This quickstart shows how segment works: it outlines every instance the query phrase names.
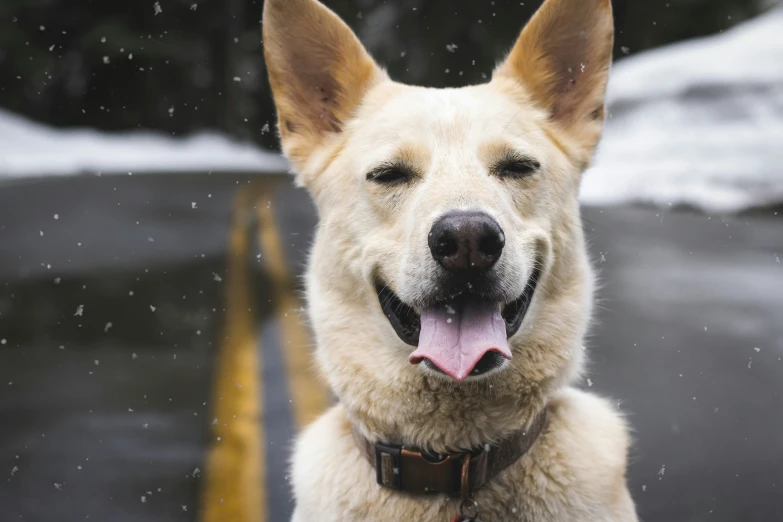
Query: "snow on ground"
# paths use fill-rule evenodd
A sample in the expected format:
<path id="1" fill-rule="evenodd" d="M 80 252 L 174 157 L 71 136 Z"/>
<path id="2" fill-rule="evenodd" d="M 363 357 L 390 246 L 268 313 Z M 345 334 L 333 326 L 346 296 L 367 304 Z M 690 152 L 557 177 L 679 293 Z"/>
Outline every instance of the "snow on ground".
<path id="1" fill-rule="evenodd" d="M 609 118 L 594 166 L 584 176 L 581 199 L 588 204 L 604 204 L 640 201 L 659 205 L 688 204 L 709 211 L 734 211 L 783 201 L 783 35 L 783 9 L 779 8 L 719 35 L 672 45 L 620 61 L 613 69 L 608 92 Z"/>
<path id="2" fill-rule="evenodd" d="M 0 109 L 0 182 L 12 179 L 87 174 L 167 173 L 208 172 L 278 173 L 287 171 L 287 164 L 279 155 L 261 150 L 251 145 L 237 143 L 218 133 L 200 133 L 187 138 L 173 138 L 161 133 L 145 131 L 114 133 L 105 133 L 90 129 L 63 130 L 37 123 Z"/>

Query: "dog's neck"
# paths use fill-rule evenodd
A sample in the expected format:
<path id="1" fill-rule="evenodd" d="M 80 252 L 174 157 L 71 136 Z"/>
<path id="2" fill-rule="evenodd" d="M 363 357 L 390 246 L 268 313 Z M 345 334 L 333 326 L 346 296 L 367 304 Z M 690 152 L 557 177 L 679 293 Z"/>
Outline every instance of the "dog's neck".
<path id="1" fill-rule="evenodd" d="M 519 386 L 510 387 L 506 390 L 500 390 L 489 381 L 456 386 L 438 377 L 424 376 L 418 386 L 412 386 L 404 396 L 390 397 L 368 397 L 368 402 L 358 404 L 342 401 L 349 419 L 372 442 L 380 441 L 440 453 L 468 451 L 501 441 L 530 424 L 534 418 L 544 410 L 549 390 Z"/>
<path id="2" fill-rule="evenodd" d="M 352 425 L 353 438 L 360 452 L 376 470 L 376 482 L 384 487 L 413 494 L 443 493 L 455 497 L 461 495 L 464 500 L 470 498 L 472 492 L 484 486 L 502 471 L 516 462 L 532 447 L 544 429 L 547 409 L 543 408 L 529 424 L 495 444 L 487 444 L 466 452 L 436 453 L 408 446 L 373 442 L 366 438 L 356 425 Z"/>

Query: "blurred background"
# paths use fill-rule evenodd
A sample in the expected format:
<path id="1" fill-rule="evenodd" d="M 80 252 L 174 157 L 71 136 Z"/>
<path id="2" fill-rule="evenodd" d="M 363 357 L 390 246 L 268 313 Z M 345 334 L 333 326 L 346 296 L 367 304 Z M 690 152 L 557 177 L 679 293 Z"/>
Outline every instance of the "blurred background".
<path id="1" fill-rule="evenodd" d="M 317 217 L 305 192 L 292 187 L 278 147 L 260 34 L 261 0 L 162 0 L 158 1 L 4 0 L 0 2 L 0 509 L 4 521 L 287 521 L 292 509 L 286 469 L 292 435 L 333 400 L 309 369 L 311 339 L 303 320 L 299 278 Z M 783 146 L 783 7 L 770 0 L 613 0 L 617 32 L 605 135 L 595 162 L 582 182 L 583 217 L 592 257 L 602 279 L 596 323 L 589 340 L 590 370 L 581 386 L 614 399 L 636 431 L 628 482 L 643 521 L 783 521 Z M 435 86 L 458 86 L 484 81 L 541 1 L 328 0 L 395 80 Z"/>

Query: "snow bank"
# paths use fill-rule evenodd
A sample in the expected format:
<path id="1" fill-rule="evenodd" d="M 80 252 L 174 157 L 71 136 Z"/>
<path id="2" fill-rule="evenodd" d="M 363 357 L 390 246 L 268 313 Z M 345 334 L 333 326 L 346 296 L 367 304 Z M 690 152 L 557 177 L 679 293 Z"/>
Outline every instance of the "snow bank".
<path id="1" fill-rule="evenodd" d="M 608 88 L 608 121 L 594 166 L 585 175 L 581 196 L 586 204 L 626 203 L 639 201 L 662 205 L 688 204 L 710 211 L 731 211 L 783 201 L 783 9 L 779 8 L 722 34 L 665 47 L 622 60 L 614 67 Z M 265 173 L 286 171 L 286 163 L 279 156 L 210 132 L 181 140 L 150 132 L 108 134 L 90 130 L 58 130 L 0 111 L 0 179 L 93 173 L 228 171 Z"/>
<path id="2" fill-rule="evenodd" d="M 36 123 L 0 109 L 0 181 L 21 178 L 102 173 L 107 174 L 182 172 L 217 172 L 278 173 L 287 171 L 287 164 L 279 155 L 261 150 L 251 145 L 237 143 L 218 133 L 201 133 L 188 138 L 173 138 L 160 133 L 145 131 L 117 133 L 106 133 L 88 129 L 59 129 Z"/>
<path id="3" fill-rule="evenodd" d="M 783 201 L 783 8 L 775 10 L 719 35 L 681 43 L 645 53 L 620 61 L 613 69 L 608 92 L 609 118 L 594 166 L 585 175 L 581 196 L 586 204 L 604 204 L 640 201 L 661 205 L 688 204 L 710 211 L 733 211 Z"/>

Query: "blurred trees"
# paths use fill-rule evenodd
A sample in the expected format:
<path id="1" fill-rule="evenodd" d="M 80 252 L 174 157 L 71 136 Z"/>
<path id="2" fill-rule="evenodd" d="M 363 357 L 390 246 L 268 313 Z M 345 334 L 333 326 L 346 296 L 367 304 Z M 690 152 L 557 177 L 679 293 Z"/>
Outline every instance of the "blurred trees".
<path id="1" fill-rule="evenodd" d="M 265 75 L 260 28 L 263 0 L 0 0 L 0 107 L 61 126 L 92 126 L 103 129 L 154 128 L 177 134 L 213 127 L 275 148 L 273 108 Z M 458 86 L 481 81 L 489 76 L 494 65 L 513 42 L 520 28 L 542 1 L 496 0 L 326 0 L 356 31 L 393 78 L 406 82 L 439 86 Z M 671 42 L 722 31 L 761 11 L 763 0 L 613 0 L 617 22 L 616 58 Z"/>

